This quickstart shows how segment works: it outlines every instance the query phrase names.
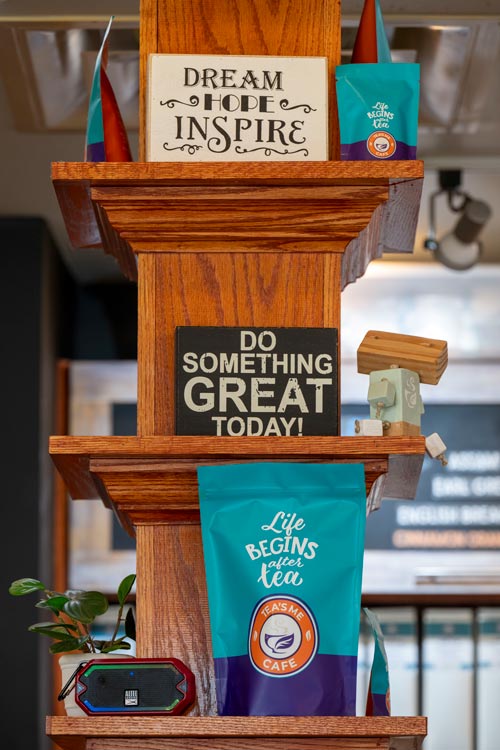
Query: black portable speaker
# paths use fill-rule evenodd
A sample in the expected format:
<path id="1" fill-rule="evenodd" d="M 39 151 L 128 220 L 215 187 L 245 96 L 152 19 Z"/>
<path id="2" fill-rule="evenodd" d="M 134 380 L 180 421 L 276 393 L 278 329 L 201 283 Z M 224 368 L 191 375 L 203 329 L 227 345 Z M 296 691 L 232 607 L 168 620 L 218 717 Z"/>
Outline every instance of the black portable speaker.
<path id="1" fill-rule="evenodd" d="M 165 715 L 177 714 L 183 711 L 193 702 L 195 695 L 194 677 L 190 670 L 180 661 L 174 658 L 166 659 L 126 659 L 92 660 L 81 666 L 76 675 L 75 686 L 75 701 L 87 714 L 94 715 L 118 714 Z"/>

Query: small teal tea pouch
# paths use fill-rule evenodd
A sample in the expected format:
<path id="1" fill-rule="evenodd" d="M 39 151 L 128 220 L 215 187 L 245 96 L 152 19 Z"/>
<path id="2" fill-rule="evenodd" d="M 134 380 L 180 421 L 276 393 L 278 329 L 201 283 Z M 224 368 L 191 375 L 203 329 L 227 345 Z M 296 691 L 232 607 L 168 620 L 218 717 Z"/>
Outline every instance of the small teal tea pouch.
<path id="1" fill-rule="evenodd" d="M 342 160 L 403 160 L 416 159 L 420 67 L 417 63 L 361 63 L 337 66 L 336 71 L 336 83 Z"/>
<path id="2" fill-rule="evenodd" d="M 203 545 L 207 581 L 218 709 L 219 715 L 353 715 L 355 711 L 357 658 L 366 501 L 364 466 L 360 464 L 309 464 L 268 462 L 198 468 Z"/>
<path id="3" fill-rule="evenodd" d="M 390 707 L 390 690 L 388 661 L 385 647 L 384 638 L 379 621 L 375 614 L 366 607 L 363 610 L 372 631 L 375 643 L 370 679 L 367 698 L 366 711 L 366 716 L 390 716 L 391 712 Z"/>

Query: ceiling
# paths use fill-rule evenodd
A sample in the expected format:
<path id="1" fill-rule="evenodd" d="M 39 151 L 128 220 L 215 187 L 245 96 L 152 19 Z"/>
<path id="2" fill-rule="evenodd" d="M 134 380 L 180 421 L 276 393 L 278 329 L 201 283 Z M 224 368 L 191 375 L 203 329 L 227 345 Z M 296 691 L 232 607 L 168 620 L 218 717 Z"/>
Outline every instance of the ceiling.
<path id="1" fill-rule="evenodd" d="M 69 246 L 50 183 L 50 161 L 78 161 L 82 159 L 88 96 L 95 56 L 100 43 L 101 33 L 111 13 L 115 14 L 108 71 L 136 154 L 138 117 L 138 43 L 139 0 L 43 0 L 0 0 L 0 133 L 5 177 L 0 186 L 0 213 L 15 215 L 41 215 L 46 217 L 67 264 L 80 282 L 96 281 L 117 277 L 114 261 L 99 251 L 73 251 Z M 459 168 L 463 170 L 463 187 L 475 197 L 491 203 L 493 215 L 483 234 L 485 261 L 500 262 L 500 155 L 500 76 L 495 74 L 500 70 L 500 0 L 441 0 L 438 13 L 435 0 L 382 0 L 385 22 L 396 60 L 417 60 L 421 66 L 421 91 L 418 156 L 426 161 L 426 178 L 417 241 L 419 248 L 426 231 L 427 194 L 436 188 L 436 168 Z M 342 49 L 348 62 L 363 0 L 343 0 Z M 444 202 L 438 209 L 438 231 L 454 222 Z M 429 258 L 422 250 L 414 258 Z"/>

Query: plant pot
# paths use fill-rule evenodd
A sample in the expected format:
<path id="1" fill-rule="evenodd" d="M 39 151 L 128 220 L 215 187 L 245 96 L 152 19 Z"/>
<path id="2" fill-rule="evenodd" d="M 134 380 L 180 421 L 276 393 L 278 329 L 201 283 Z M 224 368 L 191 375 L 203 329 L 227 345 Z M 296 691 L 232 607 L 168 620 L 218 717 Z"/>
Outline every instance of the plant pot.
<path id="1" fill-rule="evenodd" d="M 68 654 L 64 654 L 59 657 L 59 663 L 61 671 L 61 687 L 64 687 L 77 668 L 80 663 L 93 660 L 130 658 L 127 654 L 121 653 L 89 653 L 76 652 Z M 70 691 L 64 699 L 65 712 L 69 716 L 88 716 L 75 701 L 75 688 L 74 681 Z"/>

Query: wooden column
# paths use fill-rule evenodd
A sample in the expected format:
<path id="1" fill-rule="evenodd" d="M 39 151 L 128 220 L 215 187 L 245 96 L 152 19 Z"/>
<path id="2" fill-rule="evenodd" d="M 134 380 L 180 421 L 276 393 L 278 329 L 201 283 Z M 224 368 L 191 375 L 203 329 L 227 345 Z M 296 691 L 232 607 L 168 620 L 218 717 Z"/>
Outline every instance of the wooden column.
<path id="1" fill-rule="evenodd" d="M 139 317 L 138 378 L 139 388 L 138 435 L 174 435 L 175 328 L 180 325 L 203 326 L 340 327 L 340 271 L 341 255 L 326 253 L 235 252 L 166 253 L 139 253 Z"/>
<path id="2" fill-rule="evenodd" d="M 340 61 L 340 0 L 192 0 L 185 2 L 178 0 L 141 0 L 141 33 L 140 44 L 141 66 L 141 104 L 140 159 L 144 161 L 147 64 L 147 56 L 153 53 L 240 55 L 309 56 L 328 57 L 330 121 L 330 137 L 331 159 L 338 158 L 338 129 L 334 80 L 334 68 Z"/>

